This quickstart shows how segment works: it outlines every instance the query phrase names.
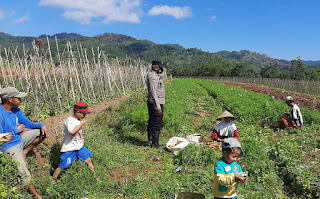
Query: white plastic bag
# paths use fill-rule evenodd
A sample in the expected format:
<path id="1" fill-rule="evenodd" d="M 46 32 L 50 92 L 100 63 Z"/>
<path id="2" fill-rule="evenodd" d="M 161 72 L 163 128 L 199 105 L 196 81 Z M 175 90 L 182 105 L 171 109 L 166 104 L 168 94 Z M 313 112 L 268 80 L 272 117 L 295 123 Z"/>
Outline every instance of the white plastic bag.
<path id="1" fill-rule="evenodd" d="M 201 134 L 193 134 L 186 137 L 186 138 L 189 142 L 193 142 L 197 144 L 199 144 L 203 142 L 204 138 Z"/>
<path id="2" fill-rule="evenodd" d="M 177 155 L 179 150 L 189 145 L 190 143 L 187 139 L 179 137 L 173 137 L 171 138 L 170 138 L 166 145 L 166 148 L 170 151 L 174 153 L 176 155 Z"/>

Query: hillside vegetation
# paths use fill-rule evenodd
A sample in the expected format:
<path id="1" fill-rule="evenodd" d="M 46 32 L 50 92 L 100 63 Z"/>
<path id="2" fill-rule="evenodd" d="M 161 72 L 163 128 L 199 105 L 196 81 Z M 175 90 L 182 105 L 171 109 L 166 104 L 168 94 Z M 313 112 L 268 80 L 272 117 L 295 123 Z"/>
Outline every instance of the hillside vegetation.
<path id="1" fill-rule="evenodd" d="M 148 63 L 155 59 L 160 60 L 167 64 L 170 73 L 176 76 L 232 76 L 284 78 L 289 79 L 320 80 L 319 61 L 304 61 L 299 59 L 291 61 L 274 59 L 266 55 L 246 50 L 236 51 L 222 51 L 214 53 L 206 52 L 196 48 L 190 48 L 186 49 L 177 44 L 159 44 L 146 40 L 138 40 L 132 37 L 126 35 L 107 33 L 92 37 L 88 37 L 73 33 L 60 33 L 52 36 L 48 36 L 51 44 L 55 44 L 54 38 L 57 37 L 60 46 L 66 46 L 67 41 L 79 44 L 89 50 L 99 48 L 107 53 L 110 58 L 118 58 L 122 60 L 126 59 L 128 56 L 133 59 L 140 59 Z M 38 38 L 34 37 L 24 37 L 20 36 L 16 37 L 5 33 L 0 33 L 0 44 L 1 48 L 5 47 L 14 49 L 18 46 L 17 51 L 22 53 L 22 43 L 27 48 L 32 48 L 31 43 L 40 38 L 46 42 L 46 35 L 42 35 Z M 54 59 L 58 56 L 55 48 L 51 47 L 52 54 Z M 302 63 L 301 69 L 297 70 L 296 65 Z M 1 50 L 1 54 L 5 57 L 5 52 Z"/>
<path id="2" fill-rule="evenodd" d="M 222 83 L 207 80 L 185 79 L 174 79 L 167 82 L 167 98 L 165 107 L 164 128 L 160 138 L 160 143 L 166 143 L 170 137 L 175 136 L 183 137 L 195 133 L 200 133 L 208 137 L 215 124 L 215 120 L 226 108 L 239 118 L 235 123 L 239 129 L 241 143 L 245 152 L 245 156 L 241 157 L 238 162 L 244 170 L 249 171 L 249 181 L 245 187 L 240 185 L 238 190 L 239 198 L 282 198 L 286 197 L 299 198 L 319 198 L 320 189 L 319 184 L 319 161 L 320 135 L 318 130 L 320 119 L 319 113 L 314 110 L 301 109 L 306 125 L 301 131 L 294 130 L 274 132 L 273 128 L 279 126 L 280 115 L 289 109 L 284 103 L 262 94 L 247 91 L 241 88 L 227 86 Z M 212 193 L 213 168 L 215 163 L 221 156 L 221 152 L 207 146 L 190 145 L 184 149 L 176 156 L 169 152 L 143 147 L 146 143 L 146 134 L 147 110 L 145 102 L 145 93 L 136 93 L 118 107 L 112 107 L 92 120 L 85 128 L 85 146 L 95 154 L 92 158 L 99 181 L 82 162 L 78 161 L 69 169 L 63 173 L 55 183 L 51 183 L 51 178 L 50 174 L 59 162 L 59 144 L 52 146 L 43 144 L 41 150 L 46 158 L 46 163 L 44 167 L 39 166 L 34 156 L 29 156 L 28 160 L 36 187 L 45 198 L 124 198 L 147 198 L 172 199 L 178 193 L 182 191 L 191 191 L 205 194 L 207 198 L 213 198 Z M 21 195 L 25 198 L 30 198 L 19 185 L 13 168 L 13 164 L 0 154 L 1 192 L 13 198 Z M 179 167 L 183 170 L 179 173 L 175 173 L 174 169 Z M 153 161 L 153 157 L 160 157 L 159 161 Z M 63 138 L 61 136 L 57 138 L 61 143 Z"/>

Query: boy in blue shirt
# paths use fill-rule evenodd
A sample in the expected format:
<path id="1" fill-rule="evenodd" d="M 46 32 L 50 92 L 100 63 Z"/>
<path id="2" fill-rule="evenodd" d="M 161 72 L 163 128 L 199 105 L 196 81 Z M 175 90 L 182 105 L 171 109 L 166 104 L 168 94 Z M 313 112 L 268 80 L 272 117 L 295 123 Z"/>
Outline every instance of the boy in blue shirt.
<path id="1" fill-rule="evenodd" d="M 246 184 L 247 182 L 247 178 L 243 177 L 246 173 L 242 171 L 241 167 L 235 162 L 239 156 L 243 154 L 240 144 L 237 139 L 233 138 L 225 138 L 222 143 L 222 156 L 216 164 L 214 170 L 213 190 L 213 194 L 215 199 L 237 199 L 236 190 L 237 183 Z"/>
<path id="2" fill-rule="evenodd" d="M 47 135 L 48 131 L 44 124 L 38 123 L 33 122 L 28 119 L 18 107 L 19 107 L 22 97 L 25 97 L 28 93 L 20 92 L 15 88 L 13 87 L 7 87 L 2 89 L 0 93 L 1 102 L 0 111 L 0 135 L 8 133 L 14 137 L 11 140 L 1 145 L 2 150 L 6 155 L 14 160 L 20 163 L 16 166 L 21 177 L 22 183 L 27 186 L 29 191 L 34 197 L 41 198 L 41 197 L 36 191 L 34 187 L 31 182 L 31 176 L 28 170 L 27 166 L 26 157 L 29 151 L 30 151 L 44 140 Z M 32 129 L 36 129 L 34 130 L 24 132 L 25 128 Z"/>

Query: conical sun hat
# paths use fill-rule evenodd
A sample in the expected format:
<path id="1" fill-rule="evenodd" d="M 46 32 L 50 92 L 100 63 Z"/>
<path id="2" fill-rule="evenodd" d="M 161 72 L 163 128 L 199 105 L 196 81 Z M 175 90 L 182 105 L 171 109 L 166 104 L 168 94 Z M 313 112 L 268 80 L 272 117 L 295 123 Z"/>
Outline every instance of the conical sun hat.
<path id="1" fill-rule="evenodd" d="M 234 120 L 238 119 L 237 118 L 229 112 L 228 111 L 224 111 L 216 120 L 221 120 L 223 118 L 232 118 Z"/>

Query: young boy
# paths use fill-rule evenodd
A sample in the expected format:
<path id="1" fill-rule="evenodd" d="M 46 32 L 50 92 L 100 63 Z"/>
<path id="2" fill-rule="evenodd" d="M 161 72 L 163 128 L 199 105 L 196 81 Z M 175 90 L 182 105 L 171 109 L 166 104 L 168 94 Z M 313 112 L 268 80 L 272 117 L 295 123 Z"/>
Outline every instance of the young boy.
<path id="1" fill-rule="evenodd" d="M 247 182 L 247 178 L 241 177 L 244 173 L 242 171 L 241 167 L 235 162 L 239 156 L 241 156 L 243 152 L 242 151 L 241 146 L 237 139 L 233 138 L 225 138 L 222 143 L 222 156 L 216 164 L 214 169 L 213 192 L 214 198 L 217 199 L 223 198 L 224 199 L 237 199 L 236 190 L 237 183 L 246 184 Z"/>
<path id="2" fill-rule="evenodd" d="M 92 162 L 90 158 L 92 154 L 84 145 L 84 141 L 82 133 L 82 127 L 86 124 L 86 120 L 83 120 L 87 114 L 91 113 L 87 107 L 87 103 L 79 102 L 74 105 L 74 112 L 72 116 L 68 117 L 65 122 L 64 129 L 65 133 L 64 142 L 60 151 L 62 152 L 61 157 L 60 163 L 58 167 L 53 174 L 52 179 L 55 180 L 60 174 L 62 170 L 67 168 L 73 163 L 75 159 L 79 159 L 87 164 L 90 170 L 94 173 L 94 168 Z"/>

